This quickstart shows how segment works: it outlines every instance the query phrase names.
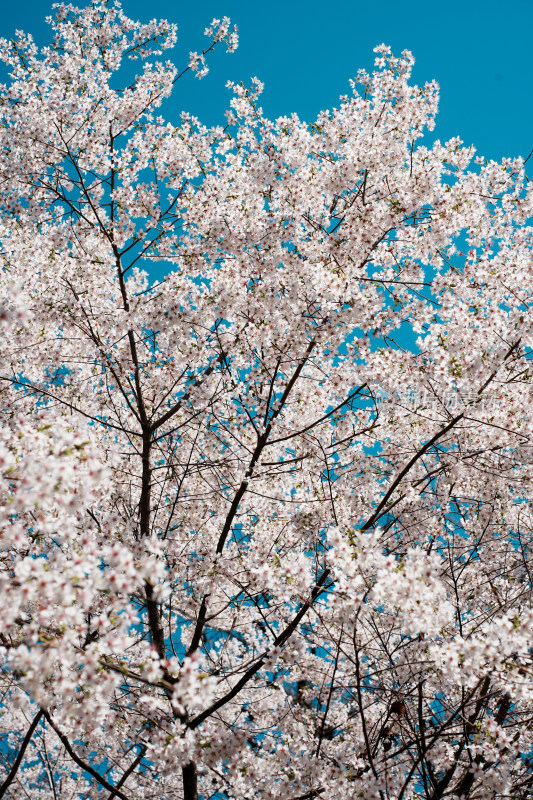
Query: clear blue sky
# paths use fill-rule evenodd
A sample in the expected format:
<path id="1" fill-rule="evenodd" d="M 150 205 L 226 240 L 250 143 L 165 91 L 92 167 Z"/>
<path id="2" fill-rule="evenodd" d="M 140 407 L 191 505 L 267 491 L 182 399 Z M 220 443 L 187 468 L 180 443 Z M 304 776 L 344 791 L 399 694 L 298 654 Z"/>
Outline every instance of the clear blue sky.
<path id="1" fill-rule="evenodd" d="M 179 24 L 179 41 L 173 58 L 183 64 L 190 50 L 200 50 L 206 41 L 202 32 L 214 16 L 229 15 L 240 27 L 241 46 L 235 55 L 217 54 L 211 60 L 211 74 L 201 82 L 188 76 L 176 89 L 175 107 L 193 112 L 208 124 L 221 121 L 227 98 L 225 80 L 247 81 L 255 75 L 265 83 L 263 106 L 267 114 L 273 117 L 294 112 L 311 121 L 319 110 L 335 106 L 339 94 L 349 91 L 348 81 L 360 67 L 372 67 L 372 48 L 381 41 L 391 45 L 396 53 L 408 47 L 417 58 L 414 77 L 418 83 L 435 77 L 441 88 L 441 105 L 435 135 L 444 140 L 458 134 L 467 144 L 475 144 L 479 153 L 491 158 L 529 154 L 533 146 L 533 0 L 450 0 L 438 3 L 425 0 L 361 2 L 357 0 L 319 3 L 314 0 L 272 0 L 256 4 L 251 0 L 201 0 L 181 4 L 167 0 L 124 0 L 123 7 L 128 15 L 143 20 L 161 16 Z M 17 3 L 5 1 L 0 20 L 0 34 L 10 37 L 17 27 L 32 33 L 43 44 L 48 34 L 43 21 L 52 6 L 47 0 L 27 0 Z"/>

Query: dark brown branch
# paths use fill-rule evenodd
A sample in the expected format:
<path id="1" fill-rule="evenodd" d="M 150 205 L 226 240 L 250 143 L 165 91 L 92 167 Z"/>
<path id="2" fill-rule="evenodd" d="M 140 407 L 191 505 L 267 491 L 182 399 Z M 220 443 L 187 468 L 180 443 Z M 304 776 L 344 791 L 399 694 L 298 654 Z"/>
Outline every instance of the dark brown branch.
<path id="1" fill-rule="evenodd" d="M 210 707 L 193 718 L 188 724 L 189 728 L 194 729 L 199 726 L 202 722 L 236 696 L 248 682 L 264 665 L 267 655 L 266 653 L 254 664 L 246 671 L 242 677 L 228 693 L 218 700 L 213 703 Z M 330 572 L 327 568 L 322 574 L 314 587 L 309 600 L 304 603 L 293 619 L 286 627 L 278 637 L 274 640 L 273 647 L 282 646 L 290 637 L 297 627 L 301 620 L 317 599 L 325 590 L 324 586 L 329 576 Z"/>
<path id="2" fill-rule="evenodd" d="M 434 435 L 410 460 L 397 476 L 380 502 L 376 510 L 361 528 L 362 532 L 366 530 L 376 523 L 383 513 L 388 500 L 401 481 L 419 459 L 444 435 L 456 425 L 459 421 L 465 417 L 465 411 L 450 420 L 448 424 Z M 492 381 L 498 372 L 498 367 L 491 374 L 481 387 L 477 390 L 477 397 L 481 396 L 483 392 Z M 504 357 L 502 363 L 505 362 L 519 345 L 521 340 L 519 339 L 509 348 Z"/>
<path id="3" fill-rule="evenodd" d="M 62 743 L 65 749 L 74 762 L 84 771 L 91 775 L 96 781 L 108 791 L 113 793 L 112 796 L 118 797 L 122 800 L 131 800 L 117 786 L 113 786 L 99 773 L 79 756 L 74 750 L 65 734 L 63 734 L 52 720 L 48 712 L 43 711 L 43 715 Z"/>
<path id="4" fill-rule="evenodd" d="M 198 649 L 206 619 L 207 606 L 206 597 L 204 597 L 201 604 L 198 614 L 194 632 L 188 649 L 186 653 L 186 657 L 190 656 Z"/>
<path id="5" fill-rule="evenodd" d="M 475 783 L 476 777 L 473 771 L 470 768 L 463 776 L 454 790 L 454 794 L 462 797 L 467 798 Z M 502 725 L 510 709 L 511 701 L 509 696 L 505 695 L 500 701 L 494 719 L 498 725 Z M 482 767 L 485 772 L 493 766 L 494 762 L 486 762 L 483 754 L 479 754 L 474 758 L 472 763 Z"/>
<path id="6" fill-rule="evenodd" d="M 141 749 L 132 763 L 126 770 L 120 779 L 110 793 L 107 798 L 107 800 L 113 800 L 113 798 L 117 796 L 117 790 L 121 788 L 124 784 L 127 779 L 135 770 L 142 760 L 146 752 L 146 746 L 142 745 Z"/>
<path id="7" fill-rule="evenodd" d="M 35 386 L 27 382 L 21 381 L 14 378 L 4 376 L 0 376 L 0 380 L 3 380 L 17 386 L 48 398 L 66 407 L 70 410 L 80 414 L 84 417 L 104 426 L 127 434 L 131 436 L 141 436 L 137 431 L 133 431 L 127 428 L 118 426 L 103 419 L 92 416 L 70 402 L 66 401 L 43 388 Z"/>
<path id="8" fill-rule="evenodd" d="M 7 790 L 13 781 L 16 775 L 24 756 L 27 747 L 32 737 L 34 732 L 40 721 L 43 715 L 43 711 L 41 709 L 35 716 L 24 738 L 14 762 L 9 772 L 0 789 L 0 798 L 4 797 Z"/>
<path id="9" fill-rule="evenodd" d="M 459 765 L 459 759 L 464 749 L 473 730 L 479 715 L 485 706 L 488 700 L 488 693 L 490 685 L 490 676 L 485 676 L 482 683 L 479 697 L 473 712 L 468 719 L 465 728 L 464 739 L 455 754 L 453 762 L 436 786 L 431 796 L 431 800 L 441 800 L 449 785 Z"/>
<path id="10" fill-rule="evenodd" d="M 363 525 L 360 530 L 365 531 L 374 525 L 382 515 L 385 507 L 389 499 L 405 476 L 419 459 L 442 437 L 454 427 L 464 416 L 464 411 L 451 420 L 446 426 L 439 431 L 416 452 L 396 477 L 380 502 L 376 510 L 368 520 Z"/>
<path id="11" fill-rule="evenodd" d="M 161 621 L 158 605 L 153 595 L 153 587 L 149 582 L 145 582 L 145 589 L 146 603 L 149 627 L 152 641 L 160 659 L 166 659 L 166 652 L 164 640 L 164 630 Z"/>
<path id="12" fill-rule="evenodd" d="M 319 756 L 322 743 L 324 737 L 326 721 L 328 715 L 334 688 L 334 684 L 340 653 L 340 645 L 343 632 L 343 628 L 341 626 L 334 663 L 334 666 L 325 710 L 322 719 L 319 734 L 319 739 L 316 751 L 316 757 Z"/>
<path id="13" fill-rule="evenodd" d="M 307 432 L 329 418 L 344 406 L 348 404 L 352 400 L 368 385 L 365 383 L 353 392 L 333 409 L 301 430 L 273 440 L 268 443 L 271 445 L 284 441 L 285 441 Z"/>
<path id="14" fill-rule="evenodd" d="M 273 412 L 264 432 L 259 438 L 244 478 L 241 483 L 235 495 L 231 505 L 218 541 L 216 552 L 221 553 L 237 512 L 240 502 L 247 489 L 249 480 L 252 477 L 255 466 L 263 450 L 268 443 L 268 439 L 274 422 L 284 408 L 285 404 L 309 357 L 316 344 L 314 340 L 309 343 L 305 353 L 287 384 L 277 407 Z"/>
<path id="15" fill-rule="evenodd" d="M 184 800 L 198 800 L 198 778 L 196 765 L 191 761 L 182 768 Z"/>
<path id="16" fill-rule="evenodd" d="M 170 419 L 180 410 L 182 406 L 188 399 L 192 390 L 202 385 L 205 380 L 226 357 L 227 353 L 223 351 L 207 368 L 201 378 L 193 380 L 191 386 L 180 399 L 151 426 L 151 432 L 154 432 Z"/>

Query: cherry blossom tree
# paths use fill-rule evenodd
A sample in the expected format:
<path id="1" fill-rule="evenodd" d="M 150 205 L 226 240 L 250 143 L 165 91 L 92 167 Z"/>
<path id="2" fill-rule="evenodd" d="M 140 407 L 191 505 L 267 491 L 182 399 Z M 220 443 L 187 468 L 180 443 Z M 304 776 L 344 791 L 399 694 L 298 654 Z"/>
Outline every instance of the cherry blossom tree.
<path id="1" fill-rule="evenodd" d="M 531 296 L 533 194 L 528 188 L 523 159 L 488 162 L 457 139 L 429 144 L 438 102 L 437 84 L 412 85 L 413 56 L 378 46 L 374 73 L 360 72 L 339 105 L 310 124 L 295 116 L 267 120 L 259 104 L 262 84 L 231 85 L 226 127 L 207 127 L 186 112 L 168 122 L 161 115 L 178 79 L 206 75 L 208 53 L 215 47 L 237 48 L 237 32 L 226 17 L 208 28 L 209 45 L 180 68 L 158 56 L 176 43 L 176 27 L 165 21 L 141 24 L 128 19 L 117 4 L 96 1 L 84 8 L 56 5 L 51 46 L 39 51 L 29 35 L 0 43 L 10 82 L 0 89 L 0 164 L 1 286 L 0 417 L 1 798 L 241 800 L 527 798 L 533 793 L 531 610 L 532 484 Z"/>

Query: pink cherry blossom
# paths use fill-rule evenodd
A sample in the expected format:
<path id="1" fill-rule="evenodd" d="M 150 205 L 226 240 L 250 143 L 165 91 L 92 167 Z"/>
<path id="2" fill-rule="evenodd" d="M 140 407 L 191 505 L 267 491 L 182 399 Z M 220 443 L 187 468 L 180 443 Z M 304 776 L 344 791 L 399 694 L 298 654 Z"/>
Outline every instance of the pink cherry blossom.
<path id="1" fill-rule="evenodd" d="M 227 124 L 209 128 L 188 113 L 164 118 L 176 81 L 207 74 L 210 52 L 222 43 L 230 53 L 238 46 L 237 30 L 227 17 L 215 18 L 205 31 L 211 43 L 178 66 L 165 58 L 177 31 L 168 21 L 134 22 L 114 2 L 55 6 L 50 45 L 40 51 L 28 34 L 0 42 L 0 55 L 11 75 L 0 91 L 0 393 L 0 635 L 2 731 L 0 797 L 75 800 L 86 797 L 264 800 L 356 800 L 526 799 L 532 787 L 531 547 L 532 417 L 532 193 L 520 158 L 489 162 L 457 138 L 430 143 L 439 101 L 437 83 L 412 84 L 413 55 L 378 46 L 374 72 L 360 71 L 339 103 L 310 123 L 294 115 L 268 120 L 260 106 L 262 83 L 228 84 Z"/>

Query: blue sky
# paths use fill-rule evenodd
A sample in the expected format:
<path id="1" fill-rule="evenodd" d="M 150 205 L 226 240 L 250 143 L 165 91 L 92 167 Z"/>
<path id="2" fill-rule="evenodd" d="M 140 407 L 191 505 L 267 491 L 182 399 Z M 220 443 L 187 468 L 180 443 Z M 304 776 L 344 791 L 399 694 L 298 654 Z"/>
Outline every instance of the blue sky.
<path id="1" fill-rule="evenodd" d="M 330 4 L 313 0 L 271 0 L 261 3 L 242 0 L 201 0 L 181 4 L 164 0 L 124 0 L 123 6 L 128 15 L 142 20 L 161 16 L 179 24 L 179 42 L 173 57 L 179 63 L 185 62 L 189 50 L 200 50 L 206 41 L 202 32 L 214 16 L 229 15 L 240 27 L 241 46 L 235 55 L 217 53 L 211 60 L 211 74 L 200 82 L 190 76 L 177 87 L 176 96 L 165 112 L 171 117 L 172 108 L 189 110 L 208 124 L 220 122 L 228 99 L 224 84 L 228 79 L 247 82 L 255 75 L 266 84 L 262 105 L 271 118 L 294 112 L 311 121 L 321 109 L 334 107 L 340 94 L 349 91 L 348 81 L 360 67 L 372 67 L 372 48 L 381 41 L 391 45 L 396 53 L 408 47 L 417 59 L 414 78 L 419 83 L 435 77 L 441 88 L 441 103 L 435 136 L 444 140 L 458 134 L 468 145 L 475 144 L 479 153 L 491 158 L 529 154 L 533 147 L 532 56 L 533 0 L 450 0 L 438 3 L 425 0 L 365 2 L 342 0 Z M 5 2 L 0 21 L 0 35 L 11 36 L 17 27 L 32 33 L 41 44 L 48 38 L 44 17 L 51 12 L 49 0 L 27 0 L 19 3 Z"/>

